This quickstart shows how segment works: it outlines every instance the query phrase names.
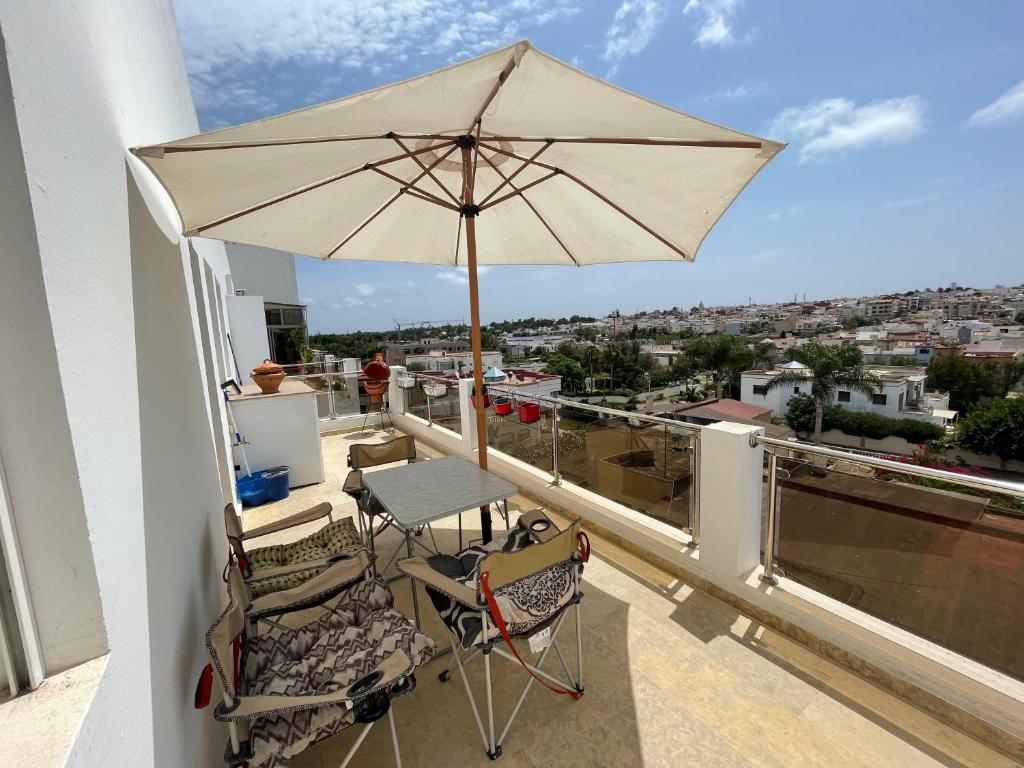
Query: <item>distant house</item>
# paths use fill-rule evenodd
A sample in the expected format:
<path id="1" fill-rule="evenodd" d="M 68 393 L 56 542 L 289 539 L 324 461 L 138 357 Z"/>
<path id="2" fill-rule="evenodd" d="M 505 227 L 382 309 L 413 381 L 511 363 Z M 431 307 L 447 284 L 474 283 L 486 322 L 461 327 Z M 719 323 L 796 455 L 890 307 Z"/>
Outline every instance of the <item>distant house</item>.
<path id="1" fill-rule="evenodd" d="M 955 418 L 956 411 L 948 411 L 949 393 L 925 392 L 926 368 L 919 366 L 868 366 L 882 381 L 881 390 L 870 395 L 863 392 L 838 388 L 830 394 L 830 402 L 852 411 L 877 413 L 892 418 L 915 418 L 943 425 Z M 778 418 L 785 418 L 790 400 L 795 394 L 811 394 L 810 370 L 800 362 L 793 361 L 768 370 L 752 370 L 741 373 L 741 402 L 767 408 Z M 787 384 L 781 387 L 769 388 L 769 383 L 783 371 L 805 374 L 807 380 Z"/>

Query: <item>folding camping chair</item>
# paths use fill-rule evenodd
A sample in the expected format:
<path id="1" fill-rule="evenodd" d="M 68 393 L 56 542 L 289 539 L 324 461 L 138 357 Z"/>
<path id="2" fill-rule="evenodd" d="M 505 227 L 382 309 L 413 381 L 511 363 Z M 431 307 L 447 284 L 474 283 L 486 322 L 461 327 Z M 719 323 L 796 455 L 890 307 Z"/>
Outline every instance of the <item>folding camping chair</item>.
<path id="1" fill-rule="evenodd" d="M 332 566 L 293 590 L 275 593 L 249 603 L 240 570 L 232 564 L 229 574 L 229 605 L 206 634 L 205 642 L 210 662 L 204 670 L 196 694 L 196 708 L 204 708 L 210 701 L 215 675 L 223 700 L 214 710 L 215 719 L 228 723 L 229 735 L 224 761 L 232 767 L 275 768 L 312 745 L 359 723 L 365 725 L 339 766 L 346 768 L 376 721 L 387 715 L 396 767 L 401 768 L 401 758 L 391 705 L 394 699 L 415 690 L 415 670 L 431 658 L 437 646 L 393 607 L 393 595 L 385 584 L 371 575 L 369 555 L 363 549 L 357 556 Z M 262 635 L 252 632 L 253 620 L 262 614 L 288 612 L 335 600 L 336 604 L 325 608 L 316 620 L 296 628 L 274 627 Z"/>
<path id="2" fill-rule="evenodd" d="M 350 446 L 347 462 L 351 469 L 343 485 L 343 490 L 357 501 L 359 512 L 359 531 L 368 541 L 367 526 L 374 526 L 374 516 L 382 519 L 379 529 L 373 535 L 378 536 L 389 527 L 394 527 L 394 522 L 384 508 L 366 489 L 362 479 L 364 469 L 391 463 L 401 462 L 412 463 L 424 460 L 417 456 L 414 436 L 398 436 L 382 443 L 358 443 Z M 429 525 L 419 527 L 415 532 L 420 537 L 425 526 L 429 531 L 434 548 L 432 550 L 417 540 L 413 542 L 432 554 L 436 554 L 439 550 L 432 530 Z M 395 551 L 379 571 L 383 575 L 403 549 L 403 543 L 399 543 Z M 363 513 L 367 516 L 368 522 L 364 526 Z"/>
<path id="3" fill-rule="evenodd" d="M 577 699 L 584 693 L 580 605 L 583 594 L 580 589 L 580 577 L 590 552 L 589 540 L 576 521 L 562 532 L 541 511 L 525 512 L 510 532 L 489 544 L 469 547 L 455 556 L 439 555 L 426 559 L 418 557 L 398 561 L 400 570 L 422 583 L 450 634 L 452 661 L 459 671 L 487 754 L 492 760 L 501 756 L 503 742 L 535 681 L 557 694 Z M 490 660 L 492 651 L 522 667 L 530 677 L 496 739 Z M 556 640 L 571 605 L 575 607 L 577 673 L 575 679 Z M 485 730 L 464 666 L 479 655 L 484 665 L 487 726 Z M 553 648 L 568 683 L 540 669 Z M 524 661 L 512 640 L 528 638 L 532 651 L 541 653 L 535 665 Z M 438 676 L 443 683 L 450 679 L 452 663 Z"/>
<path id="4" fill-rule="evenodd" d="M 224 509 L 225 526 L 232 557 L 238 564 L 242 575 L 254 598 L 276 591 L 293 588 L 316 575 L 333 562 L 350 556 L 364 545 L 351 517 L 334 521 L 331 504 L 325 502 L 282 519 L 244 532 L 233 504 L 227 504 Z M 316 532 L 291 543 L 246 549 L 246 543 L 267 535 L 327 517 L 329 523 Z"/>

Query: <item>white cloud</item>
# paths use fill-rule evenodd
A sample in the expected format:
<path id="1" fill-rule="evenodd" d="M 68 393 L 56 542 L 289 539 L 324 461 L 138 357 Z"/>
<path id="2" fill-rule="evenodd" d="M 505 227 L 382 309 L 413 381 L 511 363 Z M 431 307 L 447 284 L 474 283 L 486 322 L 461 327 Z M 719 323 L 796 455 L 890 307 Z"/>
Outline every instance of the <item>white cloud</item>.
<path id="1" fill-rule="evenodd" d="M 927 103 L 920 97 L 913 95 L 857 106 L 852 100 L 844 98 L 826 99 L 813 104 L 785 109 L 776 116 L 769 129 L 771 135 L 802 142 L 799 158 L 801 163 L 871 146 L 905 142 L 923 133 Z"/>
<path id="2" fill-rule="evenodd" d="M 703 48 L 720 47 L 728 47 L 737 41 L 734 31 L 735 17 L 745 0 L 688 0 L 683 10 L 684 14 L 696 14 L 700 16 L 701 22 L 694 41 Z"/>
<path id="3" fill-rule="evenodd" d="M 437 278 L 455 285 L 468 285 L 468 268 L 461 266 L 449 270 L 445 270 L 436 274 Z M 491 266 L 478 266 L 477 271 L 478 277 L 481 277 L 491 270 Z"/>
<path id="4" fill-rule="evenodd" d="M 360 299 L 356 297 L 352 296 L 345 296 L 343 300 L 345 305 L 348 307 L 358 307 L 363 306 L 364 302 Z"/>
<path id="5" fill-rule="evenodd" d="M 356 291 L 362 296 L 367 297 L 375 295 L 377 292 L 377 288 L 375 285 L 366 283 L 355 284 Z"/>
<path id="6" fill-rule="evenodd" d="M 664 10 L 659 0 L 624 0 L 613 16 L 612 22 L 606 33 L 606 43 L 602 58 L 610 64 L 609 77 L 613 76 L 624 58 L 638 54 L 647 46 L 664 17 Z"/>
<path id="7" fill-rule="evenodd" d="M 438 279 L 443 280 L 455 285 L 468 285 L 468 276 L 460 272 L 454 270 L 441 272 L 436 275 Z"/>
<path id="8" fill-rule="evenodd" d="M 405 284 L 407 289 L 413 289 L 417 286 L 415 282 L 411 280 L 407 280 Z"/>
<path id="9" fill-rule="evenodd" d="M 920 205 L 951 196 L 951 192 L 946 191 L 925 195 L 918 197 L 889 202 L 884 203 L 884 207 L 888 209 L 896 209 Z"/>
<path id="10" fill-rule="evenodd" d="M 970 117 L 968 122 L 971 127 L 987 127 L 1019 119 L 1024 118 L 1024 81 L 1021 81 L 985 107 L 974 112 Z"/>
<path id="11" fill-rule="evenodd" d="M 350 71 L 366 69 L 380 76 L 415 57 L 427 57 L 426 67 L 474 54 L 517 40 L 529 31 L 578 12 L 577 0 L 477 0 L 468 16 L 463 4 L 446 0 L 396 0 L 382 4 L 379 0 L 307 0 L 297 3 L 274 0 L 176 0 L 175 5 L 187 66 L 197 104 L 202 108 L 247 106 L 264 114 L 276 109 L 276 99 L 267 93 L 266 79 L 255 68 L 291 62 L 306 64 L 333 64 Z M 311 89 L 310 94 L 324 95 Z"/>
<path id="12" fill-rule="evenodd" d="M 766 220 L 771 221 L 776 221 L 780 219 L 784 216 L 791 216 L 796 215 L 802 212 L 803 206 L 799 204 L 795 204 L 786 208 L 773 210 L 765 216 Z"/>
<path id="13" fill-rule="evenodd" d="M 736 100 L 757 95 L 765 89 L 767 84 L 763 82 L 751 86 L 741 85 L 728 89 L 722 90 L 704 97 L 704 101 L 717 100 Z"/>

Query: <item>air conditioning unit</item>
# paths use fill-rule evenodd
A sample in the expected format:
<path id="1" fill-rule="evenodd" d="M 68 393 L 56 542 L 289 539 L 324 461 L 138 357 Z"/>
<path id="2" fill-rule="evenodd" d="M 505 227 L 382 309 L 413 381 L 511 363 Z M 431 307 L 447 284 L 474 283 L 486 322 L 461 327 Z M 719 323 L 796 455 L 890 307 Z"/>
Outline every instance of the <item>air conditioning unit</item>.
<path id="1" fill-rule="evenodd" d="M 234 292 L 234 295 L 239 296 L 247 296 L 248 294 L 247 290 L 242 288 L 236 288 Z"/>

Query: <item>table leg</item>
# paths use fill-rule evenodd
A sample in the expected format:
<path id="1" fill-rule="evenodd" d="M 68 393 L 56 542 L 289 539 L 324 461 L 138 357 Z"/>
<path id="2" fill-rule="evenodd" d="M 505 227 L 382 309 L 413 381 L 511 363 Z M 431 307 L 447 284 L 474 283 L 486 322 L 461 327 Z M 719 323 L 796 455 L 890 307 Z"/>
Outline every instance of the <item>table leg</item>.
<path id="1" fill-rule="evenodd" d="M 510 531 L 510 521 L 508 505 L 508 500 L 507 498 L 503 500 L 503 505 L 504 515 L 506 526 L 506 531 Z"/>
<path id="2" fill-rule="evenodd" d="M 412 597 L 416 629 L 421 629 L 421 623 L 418 602 L 416 583 L 416 579 L 410 579 L 410 586 L 412 593 Z M 410 530 L 405 530 L 406 546 L 408 557 L 413 557 L 413 546 Z"/>
<path id="3" fill-rule="evenodd" d="M 491 520 L 490 505 L 480 507 L 481 530 L 482 534 L 482 542 L 485 544 L 492 542 L 492 522 Z"/>

